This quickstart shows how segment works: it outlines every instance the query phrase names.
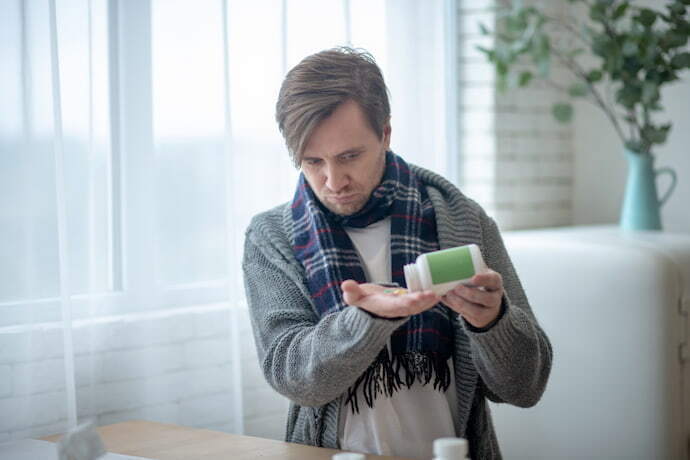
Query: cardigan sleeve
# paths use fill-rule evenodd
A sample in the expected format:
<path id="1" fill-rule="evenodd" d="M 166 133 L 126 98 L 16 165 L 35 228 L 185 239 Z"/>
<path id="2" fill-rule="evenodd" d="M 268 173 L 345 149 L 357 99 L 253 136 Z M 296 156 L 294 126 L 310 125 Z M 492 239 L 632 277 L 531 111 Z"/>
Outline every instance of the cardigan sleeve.
<path id="1" fill-rule="evenodd" d="M 504 294 L 503 302 L 507 307 L 499 321 L 486 331 L 478 332 L 465 328 L 470 337 L 475 365 L 488 391 L 487 396 L 496 402 L 505 402 L 521 407 L 529 407 L 535 405 L 541 397 L 546 387 L 552 363 L 552 349 L 549 339 L 539 325 L 532 311 L 527 298 L 503 242 L 496 223 L 482 211 L 480 218 L 482 229 L 482 252 L 488 266 L 503 276 Z"/>
<path id="2" fill-rule="evenodd" d="M 277 391 L 297 404 L 304 406 L 319 406 L 334 400 L 346 391 L 374 360 L 386 344 L 389 336 L 408 319 L 391 320 L 375 318 L 357 307 L 349 307 L 341 311 L 319 318 L 312 307 L 311 300 L 306 296 L 304 284 L 298 271 L 274 246 L 275 242 L 251 227 L 246 234 L 243 264 L 244 281 L 256 346 L 263 374 L 270 385 Z"/>

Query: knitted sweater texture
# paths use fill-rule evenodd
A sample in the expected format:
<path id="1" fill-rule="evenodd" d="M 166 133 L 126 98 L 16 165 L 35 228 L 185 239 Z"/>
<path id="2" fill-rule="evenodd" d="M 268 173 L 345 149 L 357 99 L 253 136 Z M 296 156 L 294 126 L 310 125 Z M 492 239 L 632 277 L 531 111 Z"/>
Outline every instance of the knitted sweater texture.
<path id="1" fill-rule="evenodd" d="M 292 216 L 289 203 L 255 216 L 246 232 L 243 265 L 245 287 L 257 350 L 264 376 L 274 389 L 291 400 L 285 436 L 286 441 L 338 449 L 338 425 L 340 412 L 347 390 L 374 360 L 395 330 L 408 319 L 376 318 L 355 306 L 319 319 L 306 284 L 304 269 L 294 256 L 292 248 Z M 495 223 L 478 204 L 466 197 L 452 184 L 437 174 L 411 165 L 412 170 L 426 187 L 435 210 L 439 244 L 442 249 L 473 243 L 479 246 L 488 266 L 503 275 L 505 312 L 499 321 L 487 331 L 479 332 L 455 314 L 455 340 L 453 356 L 456 387 L 447 391 L 456 391 L 458 408 L 457 435 L 468 439 L 472 459 L 500 459 L 501 455 L 486 399 L 527 408 L 537 403 L 544 391 L 551 368 L 552 354 L 550 342 L 535 318 Z"/>

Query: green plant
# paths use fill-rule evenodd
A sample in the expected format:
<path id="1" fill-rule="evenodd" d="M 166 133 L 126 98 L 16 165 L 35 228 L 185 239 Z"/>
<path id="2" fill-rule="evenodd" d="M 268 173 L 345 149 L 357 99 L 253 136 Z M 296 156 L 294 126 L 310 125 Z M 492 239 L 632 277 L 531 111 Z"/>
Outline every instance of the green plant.
<path id="1" fill-rule="evenodd" d="M 659 93 L 662 86 L 679 79 L 679 74 L 690 67 L 690 54 L 687 47 L 690 30 L 690 0 L 674 0 L 666 2 L 664 11 L 640 7 L 627 0 L 568 0 L 568 15 L 551 15 L 540 5 L 524 6 L 521 1 L 504 1 L 497 11 L 495 32 L 480 23 L 482 34 L 494 36 L 494 48 L 478 47 L 495 66 L 498 88 L 502 90 L 527 86 L 535 79 L 539 79 L 571 98 L 585 98 L 603 110 L 626 147 L 635 152 L 650 153 L 653 145 L 665 143 L 672 123 L 659 124 L 652 121 L 652 113 L 662 110 Z M 552 112 L 557 120 L 567 123 L 572 118 L 573 108 L 567 100 L 553 105 Z M 571 84 L 565 85 L 554 80 L 551 75 L 552 61 L 556 61 L 574 77 Z"/>

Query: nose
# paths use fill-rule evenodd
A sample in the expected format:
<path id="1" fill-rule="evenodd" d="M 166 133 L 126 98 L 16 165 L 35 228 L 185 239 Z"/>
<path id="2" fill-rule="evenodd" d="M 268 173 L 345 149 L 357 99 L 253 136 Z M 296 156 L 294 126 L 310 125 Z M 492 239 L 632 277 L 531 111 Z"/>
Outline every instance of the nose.
<path id="1" fill-rule="evenodd" d="M 347 186 L 349 184 L 349 180 L 347 172 L 343 168 L 336 165 L 329 165 L 326 169 L 325 185 L 332 193 L 337 193 Z"/>

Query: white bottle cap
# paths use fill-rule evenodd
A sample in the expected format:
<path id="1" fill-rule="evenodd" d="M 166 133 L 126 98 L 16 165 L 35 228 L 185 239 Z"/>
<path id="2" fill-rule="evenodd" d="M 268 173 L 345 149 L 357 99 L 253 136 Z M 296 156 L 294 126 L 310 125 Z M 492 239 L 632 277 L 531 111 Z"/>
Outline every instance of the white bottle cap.
<path id="1" fill-rule="evenodd" d="M 334 455 L 333 454 L 332 460 L 365 460 L 365 456 L 364 454 L 354 453 L 339 453 Z"/>
<path id="2" fill-rule="evenodd" d="M 445 459 L 465 459 L 468 452 L 468 444 L 466 440 L 462 438 L 454 438 L 449 437 L 445 438 L 440 438 L 433 441 L 433 448 L 434 456 Z"/>
<path id="3" fill-rule="evenodd" d="M 418 272 L 417 267 L 415 263 L 404 265 L 404 273 L 406 285 L 407 289 L 411 292 L 418 292 L 423 290 L 420 278 Z"/>

